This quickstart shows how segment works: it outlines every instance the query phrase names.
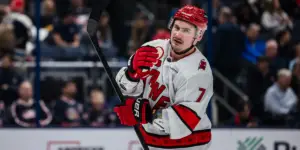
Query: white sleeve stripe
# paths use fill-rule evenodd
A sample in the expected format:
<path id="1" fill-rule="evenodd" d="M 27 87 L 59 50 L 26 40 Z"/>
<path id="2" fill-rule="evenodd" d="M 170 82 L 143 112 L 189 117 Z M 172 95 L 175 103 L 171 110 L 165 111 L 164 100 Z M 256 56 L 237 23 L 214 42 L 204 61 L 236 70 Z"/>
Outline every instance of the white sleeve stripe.
<path id="1" fill-rule="evenodd" d="M 17 117 L 16 110 L 16 103 L 13 103 L 11 107 L 11 110 L 12 116 L 16 124 L 17 124 L 24 127 L 30 127 L 30 124 L 22 121 Z"/>
<path id="2" fill-rule="evenodd" d="M 46 116 L 46 119 L 41 121 L 41 124 L 44 125 L 48 125 L 52 120 L 52 115 L 48 109 L 43 101 L 40 101 L 40 104 L 42 109 L 46 114 L 47 118 Z"/>

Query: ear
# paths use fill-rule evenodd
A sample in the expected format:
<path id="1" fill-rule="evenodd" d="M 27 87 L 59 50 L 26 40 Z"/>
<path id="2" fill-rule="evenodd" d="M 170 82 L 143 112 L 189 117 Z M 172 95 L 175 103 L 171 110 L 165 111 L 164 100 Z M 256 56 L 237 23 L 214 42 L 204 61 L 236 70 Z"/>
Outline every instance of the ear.
<path id="1" fill-rule="evenodd" d="M 200 31 L 197 31 L 196 39 L 193 44 L 195 45 L 200 41 L 201 41 L 206 30 L 206 28 L 202 28 L 200 29 L 198 30 Z"/>

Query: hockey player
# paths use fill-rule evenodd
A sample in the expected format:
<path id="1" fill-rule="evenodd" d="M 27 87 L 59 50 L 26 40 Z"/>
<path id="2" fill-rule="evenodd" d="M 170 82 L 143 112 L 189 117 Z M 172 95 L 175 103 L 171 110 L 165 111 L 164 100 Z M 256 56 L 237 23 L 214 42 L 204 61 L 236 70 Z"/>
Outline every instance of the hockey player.
<path id="1" fill-rule="evenodd" d="M 203 10 L 194 6 L 187 5 L 177 11 L 174 16 L 169 25 L 171 32 L 171 38 L 164 40 L 156 40 L 145 43 L 143 46 L 136 50 L 136 52 L 130 59 L 127 67 L 122 68 L 118 73 L 116 77 L 117 82 L 124 95 L 129 96 L 124 104 L 117 106 L 114 109 L 123 125 L 132 126 L 138 124 L 146 143 L 150 149 L 154 149 L 207 150 L 210 144 L 211 138 L 211 123 L 206 113 L 207 106 L 213 94 L 213 75 L 209 64 L 207 60 L 195 46 L 201 39 L 207 27 L 207 16 Z"/>

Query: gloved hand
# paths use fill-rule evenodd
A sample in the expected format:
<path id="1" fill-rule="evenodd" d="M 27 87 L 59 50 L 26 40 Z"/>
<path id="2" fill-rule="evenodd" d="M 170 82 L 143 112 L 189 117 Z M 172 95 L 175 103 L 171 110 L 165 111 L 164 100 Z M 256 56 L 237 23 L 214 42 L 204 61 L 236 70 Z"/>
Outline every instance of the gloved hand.
<path id="1" fill-rule="evenodd" d="M 155 47 L 149 46 L 142 46 L 144 47 L 140 47 L 136 52 L 130 59 L 128 65 L 128 69 L 127 74 L 130 79 L 139 81 L 138 80 L 148 75 L 149 75 L 150 71 L 149 71 L 151 67 L 152 67 L 158 62 L 158 58 L 159 56 L 158 51 Z"/>
<path id="2" fill-rule="evenodd" d="M 138 124 L 138 123 L 145 124 L 152 121 L 152 114 L 151 107 L 150 107 L 148 99 L 138 98 L 139 99 L 128 98 L 125 103 L 115 107 L 114 106 L 114 110 L 119 118 L 121 122 L 121 124 L 128 126 L 132 126 Z"/>

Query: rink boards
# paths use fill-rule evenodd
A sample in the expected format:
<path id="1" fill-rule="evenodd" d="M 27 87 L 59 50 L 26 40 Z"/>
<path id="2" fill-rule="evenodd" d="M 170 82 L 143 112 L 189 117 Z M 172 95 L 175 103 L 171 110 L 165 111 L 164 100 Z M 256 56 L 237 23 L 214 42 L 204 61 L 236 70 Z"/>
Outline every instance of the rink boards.
<path id="1" fill-rule="evenodd" d="M 124 129 L 57 129 L 0 129 L 0 149 L 7 150 L 141 150 L 140 146 L 134 131 L 128 128 Z M 212 134 L 213 136 L 212 144 L 210 150 L 300 150 L 300 130 L 269 129 L 214 129 Z"/>

